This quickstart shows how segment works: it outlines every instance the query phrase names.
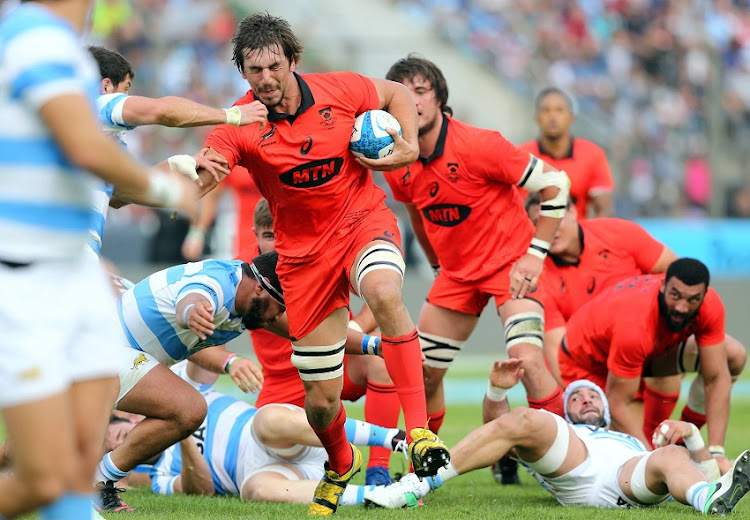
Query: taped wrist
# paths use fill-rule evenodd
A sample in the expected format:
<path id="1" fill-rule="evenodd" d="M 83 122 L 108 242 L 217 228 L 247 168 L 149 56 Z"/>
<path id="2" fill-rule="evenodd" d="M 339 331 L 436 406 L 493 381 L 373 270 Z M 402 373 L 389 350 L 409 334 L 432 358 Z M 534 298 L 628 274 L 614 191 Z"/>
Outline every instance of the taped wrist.
<path id="1" fill-rule="evenodd" d="M 697 451 L 705 447 L 704 441 L 697 427 L 693 424 L 691 424 L 691 431 L 690 435 L 684 437 L 683 440 L 687 449 L 691 452 Z"/>
<path id="2" fill-rule="evenodd" d="M 173 208 L 178 206 L 182 197 L 182 188 L 177 179 L 159 170 L 153 170 L 149 176 L 149 184 L 146 196 L 153 203 L 160 207 L 164 207 Z"/>
<path id="3" fill-rule="evenodd" d="M 376 336 L 372 336 L 367 334 L 364 334 L 361 344 L 362 350 L 363 355 L 378 355 L 379 353 L 380 338 Z"/>
<path id="4" fill-rule="evenodd" d="M 197 180 L 199 177 L 197 173 L 197 163 L 193 156 L 183 154 L 181 155 L 175 155 L 168 158 L 167 161 L 171 171 L 175 173 L 178 173 L 192 180 Z"/>
<path id="5" fill-rule="evenodd" d="M 545 259 L 548 253 L 551 243 L 534 237 L 531 241 L 530 245 L 527 251 L 527 253 L 531 254 L 540 258 L 543 260 Z"/>
<path id="6" fill-rule="evenodd" d="M 241 124 L 241 112 L 238 106 L 234 106 L 228 109 L 224 109 L 226 116 L 226 124 L 228 124 L 239 127 Z"/>
<path id="7" fill-rule="evenodd" d="M 554 187 L 558 188 L 558 193 L 554 198 L 547 200 L 542 200 L 540 206 L 540 215 L 542 216 L 560 219 L 564 216 L 567 207 L 570 187 L 570 181 L 567 175 L 564 171 L 543 171 L 544 163 L 533 155 L 525 171 L 517 185 L 520 187 L 532 192 L 540 192 L 548 187 Z"/>
<path id="8" fill-rule="evenodd" d="M 486 398 L 492 401 L 499 402 L 504 401 L 507 397 L 507 389 L 500 387 L 495 386 L 488 382 L 488 387 L 486 393 Z"/>

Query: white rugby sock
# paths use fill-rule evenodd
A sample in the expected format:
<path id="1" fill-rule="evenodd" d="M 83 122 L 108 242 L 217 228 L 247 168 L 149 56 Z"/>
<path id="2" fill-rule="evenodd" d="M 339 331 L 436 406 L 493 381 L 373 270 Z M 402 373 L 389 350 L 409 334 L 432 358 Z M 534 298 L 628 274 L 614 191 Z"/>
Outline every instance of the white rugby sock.
<path id="1" fill-rule="evenodd" d="M 372 485 L 367 486 L 355 485 L 348 485 L 345 489 L 340 501 L 340 505 L 361 505 L 364 501 L 364 492 L 373 490 L 376 486 Z"/>
<path id="2" fill-rule="evenodd" d="M 111 481 L 115 483 L 117 482 L 126 476 L 128 472 L 120 470 L 111 460 L 111 452 L 108 452 L 101 460 L 97 467 L 94 479 L 94 484 L 101 482 Z"/>
<path id="3" fill-rule="evenodd" d="M 712 489 L 711 484 L 704 481 L 701 481 L 694 484 L 687 490 L 686 495 L 687 501 L 698 511 L 702 513 L 708 496 L 708 492 Z"/>

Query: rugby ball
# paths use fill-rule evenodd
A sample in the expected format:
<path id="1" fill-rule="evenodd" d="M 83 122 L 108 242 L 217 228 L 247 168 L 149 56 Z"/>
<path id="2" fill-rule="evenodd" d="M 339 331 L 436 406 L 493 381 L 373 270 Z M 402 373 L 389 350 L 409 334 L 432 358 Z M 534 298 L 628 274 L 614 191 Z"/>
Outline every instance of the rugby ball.
<path id="1" fill-rule="evenodd" d="M 397 130 L 399 135 L 402 135 L 400 124 L 391 114 L 382 110 L 369 110 L 356 117 L 350 140 L 350 150 L 356 156 L 371 159 L 377 159 L 385 157 L 393 153 L 394 145 L 393 138 L 384 130 L 389 127 Z"/>

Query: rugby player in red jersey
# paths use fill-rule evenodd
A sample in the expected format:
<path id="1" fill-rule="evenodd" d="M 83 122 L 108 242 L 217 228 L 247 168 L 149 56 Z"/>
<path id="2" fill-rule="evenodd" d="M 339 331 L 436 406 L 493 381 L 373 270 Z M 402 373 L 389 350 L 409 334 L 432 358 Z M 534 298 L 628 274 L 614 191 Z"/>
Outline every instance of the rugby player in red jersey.
<path id="1" fill-rule="evenodd" d="M 382 331 L 382 355 L 398 393 L 411 439 L 410 454 L 417 473 L 433 474 L 448 461 L 448 451 L 435 435 L 423 428 L 427 420 L 418 336 L 401 296 L 404 266 L 396 220 L 384 203 L 385 193 L 374 185 L 370 169 L 380 171 L 397 169 L 413 162 L 418 155 L 416 109 L 407 89 L 397 83 L 346 72 L 298 75 L 296 71 L 303 47 L 285 20 L 261 12 L 242 19 L 233 38 L 233 60 L 252 90 L 236 103 L 256 102 L 268 108 L 268 121 L 236 132 L 227 125 L 218 126 L 207 139 L 208 153 L 223 156 L 233 168 L 237 163 L 247 168 L 268 203 L 275 222 L 276 248 L 279 254 L 278 271 L 284 292 L 294 350 L 292 360 L 305 384 L 307 417 L 329 455 L 329 468 L 316 491 L 310 514 L 332 514 L 348 481 L 361 465 L 361 454 L 347 442 L 344 429 L 345 412 L 340 400 L 350 287 L 368 303 Z M 386 109 L 401 123 L 403 138 L 390 128 L 395 144 L 393 154 L 380 160 L 357 159 L 349 152 L 349 140 L 355 117 L 370 109 Z M 204 172 L 202 177 L 206 191 L 217 183 Z"/>
<path id="2" fill-rule="evenodd" d="M 546 253 L 567 204 L 568 180 L 564 172 L 559 172 L 506 140 L 499 132 L 474 127 L 453 118 L 447 102 L 448 88 L 443 74 L 435 64 L 419 56 L 410 55 L 392 65 L 386 77 L 406 85 L 414 97 L 419 115 L 419 160 L 406 168 L 385 174 L 395 198 L 406 204 L 416 235 L 430 262 L 441 267 L 421 311 L 417 326 L 426 360 L 424 366 L 430 428 L 437 432 L 445 413 L 442 380 L 450 365 L 472 332 L 484 307 L 494 297 L 498 313 L 505 327 L 505 342 L 510 355 L 523 360 L 524 382 L 530 407 L 543 408 L 562 414 L 561 388 L 545 367 L 542 349 L 543 317 L 536 287 Z M 542 194 L 542 208 L 535 228 L 527 217 L 516 185 Z M 499 390 L 490 386 L 484 405 L 485 422 L 496 417 Z"/>
<path id="3" fill-rule="evenodd" d="M 536 119 L 540 132 L 538 139 L 521 144 L 520 148 L 526 150 L 550 165 L 567 173 L 571 182 L 570 197 L 578 211 L 581 219 L 585 219 L 591 207 L 595 217 L 606 217 L 612 214 L 612 194 L 614 184 L 605 152 L 595 143 L 571 134 L 570 129 L 575 119 L 575 111 L 572 98 L 564 91 L 556 87 L 547 87 L 538 94 L 535 101 Z"/>
<path id="4" fill-rule="evenodd" d="M 719 295 L 709 286 L 709 270 L 698 260 L 683 258 L 670 263 L 665 275 L 648 275 L 628 279 L 606 290 L 574 313 L 567 324 L 565 336 L 560 346 L 559 362 L 564 384 L 580 378 L 588 378 L 605 388 L 610 402 L 614 427 L 621 431 L 636 436 L 648 445 L 653 430 L 644 433 L 644 427 L 630 408 L 638 391 L 642 377 L 654 358 L 678 349 L 691 335 L 695 336 L 699 351 L 699 370 L 704 380 L 706 399 L 706 411 L 709 445 L 723 446 L 727 426 L 731 380 L 727 364 L 725 334 L 725 311 Z"/>

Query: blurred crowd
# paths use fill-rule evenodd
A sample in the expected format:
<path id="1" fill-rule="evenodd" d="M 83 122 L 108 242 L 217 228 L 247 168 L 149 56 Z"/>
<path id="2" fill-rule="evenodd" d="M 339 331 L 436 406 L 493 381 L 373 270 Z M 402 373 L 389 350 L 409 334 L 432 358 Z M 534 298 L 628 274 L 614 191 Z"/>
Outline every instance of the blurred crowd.
<path id="1" fill-rule="evenodd" d="M 750 135 L 750 1 L 741 0 L 399 0 L 400 4 L 414 21 L 433 25 L 454 43 L 493 67 L 499 75 L 529 97 L 543 85 L 556 85 L 573 93 L 579 103 L 580 118 L 595 119 L 594 135 L 581 135 L 605 145 L 620 184 L 618 212 L 621 216 L 704 215 L 713 195 L 716 164 L 725 169 L 722 173 L 733 182 L 741 182 L 748 174 L 741 170 L 749 157 L 746 144 Z"/>

